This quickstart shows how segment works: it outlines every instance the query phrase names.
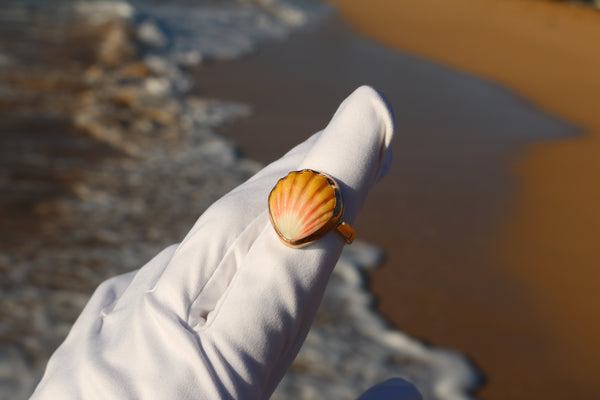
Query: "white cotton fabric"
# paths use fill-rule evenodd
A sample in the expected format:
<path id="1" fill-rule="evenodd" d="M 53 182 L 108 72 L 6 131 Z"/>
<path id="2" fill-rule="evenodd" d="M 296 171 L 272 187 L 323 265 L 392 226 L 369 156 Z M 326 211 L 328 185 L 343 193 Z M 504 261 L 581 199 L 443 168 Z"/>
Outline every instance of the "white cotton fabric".
<path id="1" fill-rule="evenodd" d="M 169 399 L 268 398 L 287 370 L 303 343 L 321 300 L 329 277 L 344 245 L 342 238 L 333 232 L 303 249 L 288 248 L 279 241 L 269 221 L 267 206 L 268 194 L 278 180 L 292 170 L 308 168 L 328 173 L 340 183 L 345 206 L 344 220 L 353 223 L 369 192 L 389 160 L 393 126 L 391 111 L 377 91 L 363 85 L 350 95 L 340 106 L 328 126 L 213 204 L 198 220 L 181 243 L 167 248 L 139 270 L 110 279 L 99 286 L 63 343 L 50 359 L 44 376 L 32 399 Z"/>

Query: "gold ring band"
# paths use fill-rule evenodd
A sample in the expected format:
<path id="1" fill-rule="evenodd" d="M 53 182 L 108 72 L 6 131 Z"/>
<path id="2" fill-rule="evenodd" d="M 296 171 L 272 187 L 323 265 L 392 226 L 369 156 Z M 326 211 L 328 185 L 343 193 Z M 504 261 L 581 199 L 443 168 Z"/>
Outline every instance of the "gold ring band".
<path id="1" fill-rule="evenodd" d="M 354 240 L 356 236 L 356 232 L 355 231 L 351 226 L 344 222 L 341 222 L 335 229 L 344 239 L 347 244 L 351 244 Z"/>

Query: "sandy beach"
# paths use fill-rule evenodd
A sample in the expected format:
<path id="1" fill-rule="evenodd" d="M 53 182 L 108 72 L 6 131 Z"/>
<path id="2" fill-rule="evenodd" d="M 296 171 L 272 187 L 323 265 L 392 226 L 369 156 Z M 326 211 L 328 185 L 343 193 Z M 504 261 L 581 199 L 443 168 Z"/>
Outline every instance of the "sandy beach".
<path id="1" fill-rule="evenodd" d="M 538 320 L 537 333 L 531 332 L 532 340 L 548 340 L 550 347 L 538 356 L 533 346 L 519 349 L 518 356 L 501 368 L 507 372 L 495 374 L 495 361 L 478 358 L 485 371 L 489 364 L 490 384 L 481 394 L 486 398 L 590 398 L 598 394 L 598 383 L 595 374 L 600 365 L 600 325 L 596 317 L 599 303 L 595 283 L 599 280 L 597 239 L 600 232 L 600 188 L 598 184 L 600 133 L 600 115 L 598 105 L 600 56 L 595 38 L 600 35 L 600 12 L 576 4 L 532 1 L 459 1 L 400 2 L 379 1 L 365 14 L 358 1 L 338 2 L 342 15 L 362 32 L 395 47 L 495 81 L 510 88 L 541 108 L 580 127 L 584 135 L 568 141 L 559 140 L 530 146 L 510 165 L 516 177 L 516 192 L 507 218 L 489 251 L 510 277 L 521 284 L 528 294 Z M 405 321 L 394 312 L 395 306 L 382 291 L 380 309 L 393 320 L 404 325 Z M 387 272 L 373 277 L 374 288 L 384 290 Z M 500 385 L 508 389 L 503 396 L 496 390 Z M 494 311 L 487 310 L 488 318 L 494 320 Z M 510 332 L 496 339 L 505 341 Z"/>
<path id="2" fill-rule="evenodd" d="M 372 195 L 357 225 L 360 237 L 383 247 L 388 258 L 383 268 L 370 273 L 370 287 L 378 298 L 378 310 L 399 329 L 433 344 L 464 351 L 485 376 L 485 384 L 477 394 L 486 399 L 529 398 L 591 398 L 599 393 L 595 378 L 600 350 L 597 314 L 598 300 L 592 284 L 598 281 L 595 241 L 600 231 L 596 177 L 598 169 L 597 149 L 600 126 L 597 109 L 599 55 L 593 38 L 598 36 L 600 13 L 577 5 L 527 1 L 396 2 L 381 0 L 365 9 L 360 1 L 335 1 L 343 18 L 360 33 L 381 42 L 385 47 L 353 35 L 347 28 L 330 21 L 323 28 L 293 37 L 286 45 L 269 45 L 243 63 L 205 67 L 197 85 L 201 92 L 253 103 L 256 115 L 222 129 L 251 157 L 267 163 L 298 141 L 324 126 L 337 103 L 356 84 L 369 83 L 385 91 L 395 110 L 398 129 L 393 170 Z M 260 85 L 244 85 L 250 80 Z"/>
<path id="3" fill-rule="evenodd" d="M 576 4 L 529 0 L 375 1 L 333 0 L 337 10 L 330 12 L 318 2 L 268 2 L 250 5 L 245 2 L 154 2 L 81 4 L 67 0 L 51 13 L 38 6 L 11 5 L 0 16 L 2 31 L 20 37 L 23 45 L 0 40 L 0 215 L 0 270 L 2 274 L 0 325 L 0 398 L 26 398 L 34 388 L 52 351 L 61 342 L 92 291 L 103 279 L 137 268 L 166 245 L 178 241 L 205 208 L 256 171 L 326 125 L 339 103 L 359 85 L 368 84 L 384 92 L 395 111 L 394 163 L 387 177 L 376 186 L 355 226 L 361 243 L 348 247 L 333 277 L 312 333 L 274 398 L 354 398 L 363 390 L 390 375 L 401 375 L 422 385 L 427 398 L 471 398 L 466 391 L 479 387 L 473 395 L 483 399 L 530 399 L 597 398 L 600 392 L 595 373 L 600 367 L 600 327 L 595 283 L 600 279 L 595 244 L 600 233 L 599 188 L 600 115 L 596 100 L 600 92 L 599 11 Z M 390 330 L 370 308 L 368 288 L 376 296 L 375 309 L 399 332 Z"/>

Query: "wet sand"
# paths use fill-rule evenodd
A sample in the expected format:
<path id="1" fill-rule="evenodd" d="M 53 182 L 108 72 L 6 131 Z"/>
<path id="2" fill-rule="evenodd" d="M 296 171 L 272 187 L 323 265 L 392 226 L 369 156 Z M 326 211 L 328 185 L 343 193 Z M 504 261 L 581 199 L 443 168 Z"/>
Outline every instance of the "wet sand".
<path id="1" fill-rule="evenodd" d="M 600 35 L 600 13 L 593 9 L 571 4 L 533 1 L 459 1 L 400 2 L 380 1 L 371 4 L 367 16 L 358 1 L 339 2 L 341 13 L 361 31 L 397 48 L 413 52 L 506 85 L 541 107 L 581 127 L 586 135 L 575 140 L 536 144 L 514 163 L 518 189 L 509 216 L 502 228 L 502 235 L 494 242 L 493 253 L 513 280 L 520 281 L 530 295 L 546 337 L 555 342 L 550 361 L 556 376 L 547 376 L 539 382 L 542 388 L 557 388 L 547 395 L 531 391 L 533 382 L 527 380 L 519 397 L 558 398 L 557 390 L 570 398 L 592 398 L 600 394 L 596 373 L 600 367 L 600 320 L 598 316 L 599 299 L 595 287 L 600 278 L 597 243 L 600 232 L 600 187 L 597 182 L 600 169 L 600 114 L 598 106 L 600 58 L 596 40 Z M 491 373 L 489 398 L 501 398 L 492 395 L 494 378 Z M 528 377 L 538 373 L 533 359 Z M 386 307 L 382 299 L 382 308 L 392 315 L 391 304 Z M 511 379 L 498 384 L 511 385 Z"/>
<path id="2" fill-rule="evenodd" d="M 252 103 L 255 114 L 221 129 L 251 158 L 267 163 L 312 133 L 324 127 L 339 102 L 357 85 L 368 83 L 384 91 L 395 109 L 398 134 L 394 144 L 395 160 L 391 173 L 375 188 L 356 226 L 360 238 L 382 246 L 388 257 L 384 265 L 370 275 L 370 286 L 378 298 L 378 310 L 399 329 L 433 344 L 464 351 L 485 375 L 485 386 L 477 394 L 486 399 L 541 398 L 593 398 L 597 392 L 592 374 L 597 370 L 598 348 L 593 317 L 598 300 L 584 282 L 595 282 L 593 243 L 598 232 L 597 193 L 592 181 L 598 162 L 593 157 L 594 124 L 592 93 L 594 60 L 586 61 L 580 29 L 593 29 L 587 25 L 597 19 L 592 12 L 552 5 L 457 1 L 455 8 L 434 2 L 429 5 L 380 1 L 366 12 L 358 2 L 340 2 L 342 15 L 364 32 L 388 44 L 494 80 L 480 79 L 406 53 L 397 52 L 353 34 L 335 19 L 293 36 L 289 41 L 263 46 L 258 54 L 243 61 L 203 66 L 197 77 L 197 91 L 203 95 Z M 571 27 L 572 43 L 558 37 Z M 457 46 L 438 46 L 440 36 Z M 480 16 L 493 14 L 495 24 L 485 22 Z M 516 91 L 512 92 L 494 82 L 498 81 Z M 558 78 L 570 76 L 570 83 Z M 574 80 L 587 85 L 573 86 Z M 544 35 L 557 35 L 552 41 Z M 572 273 L 565 275 L 565 264 Z"/>

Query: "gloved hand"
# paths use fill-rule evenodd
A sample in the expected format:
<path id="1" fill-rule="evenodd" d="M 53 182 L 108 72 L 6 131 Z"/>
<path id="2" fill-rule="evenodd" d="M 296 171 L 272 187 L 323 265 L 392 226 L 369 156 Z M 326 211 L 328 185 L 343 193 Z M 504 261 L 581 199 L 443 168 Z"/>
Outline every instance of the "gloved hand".
<path id="1" fill-rule="evenodd" d="M 334 232 L 301 249 L 288 248 L 280 242 L 269 220 L 267 198 L 275 183 L 290 171 L 308 168 L 324 172 L 335 178 L 341 186 L 345 207 L 343 219 L 351 224 L 356 217 L 370 189 L 384 169 L 393 132 L 392 115 L 384 100 L 371 87 L 361 87 L 344 101 L 328 126 L 213 204 L 198 220 L 181 244 L 167 248 L 139 270 L 110 279 L 98 287 L 64 342 L 50 359 L 44 376 L 32 399 L 169 399 L 266 398 L 270 396 L 297 354 L 307 334 L 323 295 L 328 279 L 344 245 L 342 238 Z"/>

